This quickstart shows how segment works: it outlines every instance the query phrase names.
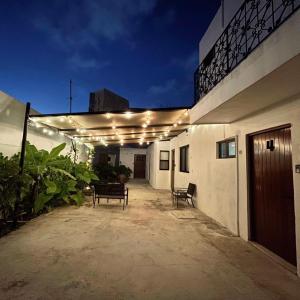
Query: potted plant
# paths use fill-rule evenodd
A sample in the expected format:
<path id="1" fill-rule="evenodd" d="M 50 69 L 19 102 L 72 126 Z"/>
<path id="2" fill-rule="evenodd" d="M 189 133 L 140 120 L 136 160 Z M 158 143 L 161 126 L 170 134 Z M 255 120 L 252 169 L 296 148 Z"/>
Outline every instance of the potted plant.
<path id="1" fill-rule="evenodd" d="M 132 170 L 128 167 L 124 166 L 126 165 L 121 165 L 117 167 L 116 166 L 116 171 L 118 179 L 118 180 L 120 183 L 124 183 L 128 182 L 129 179 L 131 174 L 132 174 Z"/>

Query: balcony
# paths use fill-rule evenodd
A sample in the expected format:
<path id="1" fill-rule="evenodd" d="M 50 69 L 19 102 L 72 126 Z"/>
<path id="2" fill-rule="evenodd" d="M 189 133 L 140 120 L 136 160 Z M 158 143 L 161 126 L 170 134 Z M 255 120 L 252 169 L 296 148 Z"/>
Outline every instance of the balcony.
<path id="1" fill-rule="evenodd" d="M 300 0 L 246 0 L 234 16 L 225 29 L 208 54 L 196 70 L 194 74 L 194 100 L 196 104 L 200 100 L 207 94 L 223 79 L 239 65 L 244 60 L 267 38 L 278 28 L 292 15 L 300 8 Z"/>

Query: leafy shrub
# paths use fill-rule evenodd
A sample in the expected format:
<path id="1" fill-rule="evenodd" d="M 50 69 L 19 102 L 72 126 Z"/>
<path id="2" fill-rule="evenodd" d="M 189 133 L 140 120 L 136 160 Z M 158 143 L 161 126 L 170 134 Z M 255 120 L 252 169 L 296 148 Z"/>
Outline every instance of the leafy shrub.
<path id="1" fill-rule="evenodd" d="M 95 173 L 101 181 L 106 182 L 117 182 L 120 174 L 121 175 L 122 174 L 129 178 L 132 172 L 132 170 L 124 165 L 116 166 L 112 166 L 108 164 L 101 164 L 93 167 Z"/>
<path id="2" fill-rule="evenodd" d="M 132 170 L 128 167 L 125 166 L 125 165 L 121 165 L 117 167 L 116 166 L 116 171 L 117 175 L 125 175 L 128 179 L 132 173 Z"/>
<path id="3" fill-rule="evenodd" d="M 4 157 L 2 153 L 0 153 L 0 216 L 6 221 L 14 214 L 16 203 L 16 192 L 19 191 L 22 198 L 29 190 L 29 186 L 32 180 L 28 175 L 19 175 L 19 156 L 15 155 L 10 158 Z"/>
<path id="4" fill-rule="evenodd" d="M 24 169 L 23 175 L 19 175 L 19 160 L 20 154 L 16 154 L 10 158 L 3 156 L 0 152 L 0 217 L 5 220 L 16 217 L 16 207 L 23 213 L 35 215 L 41 212 L 47 207 L 53 207 L 64 203 L 81 205 L 84 199 L 83 189 L 86 185 L 90 184 L 92 180 L 98 180 L 98 178 L 86 163 L 74 163 L 69 156 L 64 156 L 60 155 L 61 151 L 66 147 L 65 143 L 54 148 L 49 152 L 45 150 L 39 150 L 33 145 L 27 142 Z M 20 203 L 17 203 L 17 191 L 21 191 Z"/>

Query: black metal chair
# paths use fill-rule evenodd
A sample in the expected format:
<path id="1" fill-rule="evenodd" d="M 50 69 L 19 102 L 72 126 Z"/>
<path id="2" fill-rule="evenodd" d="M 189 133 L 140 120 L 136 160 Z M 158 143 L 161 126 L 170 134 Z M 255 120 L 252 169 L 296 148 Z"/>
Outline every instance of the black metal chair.
<path id="1" fill-rule="evenodd" d="M 96 183 L 95 182 L 94 187 L 93 206 L 95 207 L 96 198 L 98 200 L 98 204 L 100 203 L 100 199 L 102 198 L 107 199 L 107 204 L 109 201 L 109 199 L 116 199 L 120 200 L 120 203 L 123 199 L 123 209 L 124 211 L 126 205 L 128 205 L 128 188 L 125 188 L 124 183 Z"/>
<path id="2" fill-rule="evenodd" d="M 177 189 L 173 191 L 172 190 L 173 204 L 174 205 L 176 201 L 176 203 L 177 209 L 178 207 L 178 202 L 179 200 L 183 200 L 187 202 L 190 206 L 189 199 L 193 207 L 195 207 L 193 199 L 194 194 L 196 190 L 196 185 L 191 183 L 189 183 L 188 188 L 183 188 Z"/>

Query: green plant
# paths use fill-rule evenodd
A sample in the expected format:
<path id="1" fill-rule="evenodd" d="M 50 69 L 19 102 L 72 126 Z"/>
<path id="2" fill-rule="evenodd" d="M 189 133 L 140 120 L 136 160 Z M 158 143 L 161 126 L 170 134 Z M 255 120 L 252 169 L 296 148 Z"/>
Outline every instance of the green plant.
<path id="1" fill-rule="evenodd" d="M 125 166 L 125 165 L 121 165 L 117 167 L 116 168 L 116 173 L 119 175 L 125 175 L 128 179 L 131 176 L 132 172 L 132 170 L 128 167 Z"/>
<path id="2" fill-rule="evenodd" d="M 4 156 L 0 152 L 0 216 L 5 223 L 9 220 L 17 220 L 19 214 L 22 214 L 22 212 L 26 207 L 26 202 L 22 201 L 28 193 L 32 182 L 32 178 L 27 174 L 21 174 L 19 167 L 19 154 L 15 154 L 10 158 Z"/>
<path id="3" fill-rule="evenodd" d="M 98 165 L 93 167 L 95 173 L 101 181 L 108 182 L 113 182 L 117 180 L 117 174 L 114 167 L 108 164 L 100 164 Z"/>
<path id="4" fill-rule="evenodd" d="M 74 202 L 78 205 L 82 204 L 84 197 L 82 190 L 85 184 L 89 184 L 92 179 L 97 179 L 97 176 L 90 170 L 86 164 L 81 162 L 77 164 L 71 160 L 70 156 L 60 156 L 61 151 L 65 148 L 66 144 L 62 144 L 54 148 L 49 152 L 45 150 L 37 150 L 35 146 L 27 143 L 26 148 L 26 156 L 25 171 L 34 179 L 34 183 L 32 187 L 32 193 L 34 200 L 34 212 L 37 213 L 45 208 L 45 207 L 50 201 L 53 207 L 58 204 L 63 200 L 66 203 L 70 204 Z"/>
<path id="5" fill-rule="evenodd" d="M 116 166 L 112 166 L 108 164 L 99 164 L 101 165 L 94 166 L 94 171 L 95 173 L 101 181 L 108 182 L 115 182 L 119 180 L 119 175 L 125 175 L 128 179 L 132 173 L 132 170 L 124 165 Z"/>
<path id="6" fill-rule="evenodd" d="M 6 220 L 15 220 L 21 215 L 33 216 L 46 209 L 60 205 L 64 203 L 81 205 L 84 199 L 83 189 L 86 185 L 90 184 L 92 180 L 99 180 L 86 162 L 75 163 L 71 155 L 65 156 L 60 155 L 61 151 L 66 147 L 66 144 L 62 144 L 54 148 L 49 152 L 45 150 L 39 150 L 33 145 L 27 142 L 24 169 L 21 175 L 19 168 L 20 153 L 16 154 L 10 158 L 4 156 L 0 152 L 0 218 L 6 222 Z"/>

